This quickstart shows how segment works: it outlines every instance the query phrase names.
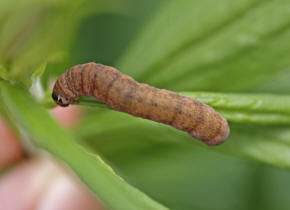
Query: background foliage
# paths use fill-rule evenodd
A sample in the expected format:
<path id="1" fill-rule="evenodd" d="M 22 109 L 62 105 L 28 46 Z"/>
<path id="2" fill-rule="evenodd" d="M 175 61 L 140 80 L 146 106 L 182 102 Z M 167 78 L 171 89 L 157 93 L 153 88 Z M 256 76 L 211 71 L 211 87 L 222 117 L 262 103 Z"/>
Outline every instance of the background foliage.
<path id="1" fill-rule="evenodd" d="M 14 82 L 1 81 L 1 114 L 5 117 L 16 127 L 22 127 L 35 143 L 66 162 L 105 203 L 110 209 L 161 209 L 165 208 L 156 201 L 171 209 L 288 209 L 290 204 L 288 197 L 290 186 L 289 172 L 290 166 L 290 97 L 289 93 L 290 59 L 290 0 L 241 0 L 237 1 L 225 0 L 137 1 L 130 0 L 112 1 L 69 1 L 1 0 L 0 5 L 0 78 Z M 226 144 L 216 147 L 207 147 L 178 131 L 167 126 L 129 116 L 125 114 L 96 107 L 87 107 L 84 119 L 74 131 L 65 131 L 56 124 L 46 112 L 51 102 L 48 85 L 50 81 L 72 65 L 92 61 L 118 67 L 121 71 L 130 75 L 140 82 L 145 82 L 160 88 L 170 89 L 198 99 L 209 104 L 222 113 L 230 121 L 231 135 Z M 45 90 L 48 94 L 42 100 L 35 102 L 43 96 L 39 87 L 40 77 Z M 128 182 L 123 182 L 96 154 L 100 155 L 117 173 Z M 154 200 L 147 197 L 132 186 L 144 192 Z"/>

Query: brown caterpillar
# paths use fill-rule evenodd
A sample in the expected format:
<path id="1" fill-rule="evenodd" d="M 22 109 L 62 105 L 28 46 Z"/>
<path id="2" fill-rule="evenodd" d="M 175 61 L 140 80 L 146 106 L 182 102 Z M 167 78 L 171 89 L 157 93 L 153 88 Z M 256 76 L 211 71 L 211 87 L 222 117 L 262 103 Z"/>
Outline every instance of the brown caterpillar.
<path id="1" fill-rule="evenodd" d="M 218 113 L 208 106 L 192 98 L 183 96 L 167 90 L 155 88 L 145 84 L 139 83 L 130 77 L 121 73 L 115 68 L 91 62 L 86 64 L 75 65 L 57 79 L 53 90 L 52 97 L 59 106 L 67 106 L 77 99 L 81 96 L 93 96 L 98 100 L 107 104 L 116 110 L 128 113 L 135 116 L 151 120 L 169 125 L 186 132 L 193 137 L 202 141 L 208 145 L 217 145 L 223 143 L 227 138 L 229 134 L 229 127 L 227 121 Z"/>

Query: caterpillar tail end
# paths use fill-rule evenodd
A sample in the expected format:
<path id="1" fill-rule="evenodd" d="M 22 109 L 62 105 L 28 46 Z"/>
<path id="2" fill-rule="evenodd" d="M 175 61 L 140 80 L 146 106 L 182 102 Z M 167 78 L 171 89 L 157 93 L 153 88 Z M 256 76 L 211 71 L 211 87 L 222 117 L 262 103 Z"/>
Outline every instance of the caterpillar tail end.
<path id="1" fill-rule="evenodd" d="M 228 139 L 230 132 L 230 128 L 226 119 L 222 118 L 223 120 L 222 125 L 218 133 L 215 134 L 214 137 L 211 137 L 211 135 L 207 133 L 202 135 L 197 135 L 197 132 L 193 131 L 189 133 L 189 135 L 196 139 L 200 140 L 201 141 L 207 145 L 210 146 L 214 146 L 219 145 L 223 143 Z"/>

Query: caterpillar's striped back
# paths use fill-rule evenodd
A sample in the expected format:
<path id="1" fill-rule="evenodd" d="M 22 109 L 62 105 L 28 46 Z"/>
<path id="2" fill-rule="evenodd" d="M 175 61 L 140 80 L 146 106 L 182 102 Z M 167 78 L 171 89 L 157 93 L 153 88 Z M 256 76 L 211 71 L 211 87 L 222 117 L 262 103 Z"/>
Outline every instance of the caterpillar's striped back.
<path id="1" fill-rule="evenodd" d="M 139 117 L 170 125 L 180 130 L 187 132 L 193 137 L 198 139 L 209 145 L 215 145 L 220 144 L 226 140 L 229 134 L 229 127 L 227 121 L 218 113 L 208 106 L 192 98 L 183 96 L 167 90 L 155 88 L 145 84 L 139 83 L 130 77 L 121 73 L 116 69 L 112 67 L 94 63 L 89 63 L 74 66 L 58 78 L 54 87 L 52 96 L 56 103 L 61 106 L 67 106 L 77 99 L 81 96 L 93 96 L 97 99 L 109 105 L 114 109 L 120 111 Z"/>

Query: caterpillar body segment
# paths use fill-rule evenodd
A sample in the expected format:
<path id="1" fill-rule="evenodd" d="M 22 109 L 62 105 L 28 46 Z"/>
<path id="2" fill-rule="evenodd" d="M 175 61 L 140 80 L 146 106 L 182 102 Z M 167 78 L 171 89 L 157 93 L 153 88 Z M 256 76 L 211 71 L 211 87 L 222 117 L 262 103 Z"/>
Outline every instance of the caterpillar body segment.
<path id="1" fill-rule="evenodd" d="M 139 117 L 151 120 L 169 125 L 186 132 L 193 137 L 200 140 L 208 145 L 217 145 L 223 143 L 227 138 L 229 134 L 229 127 L 227 121 L 218 113 L 210 107 L 192 98 L 180 95 L 171 91 L 155 88 L 146 84 L 139 83 L 130 77 L 121 73 L 116 69 L 112 67 L 94 63 L 83 64 L 74 66 L 58 78 L 54 87 L 52 96 L 56 103 L 61 106 L 67 106 L 77 99 L 81 96 L 92 96 L 112 107 L 113 109 Z"/>

